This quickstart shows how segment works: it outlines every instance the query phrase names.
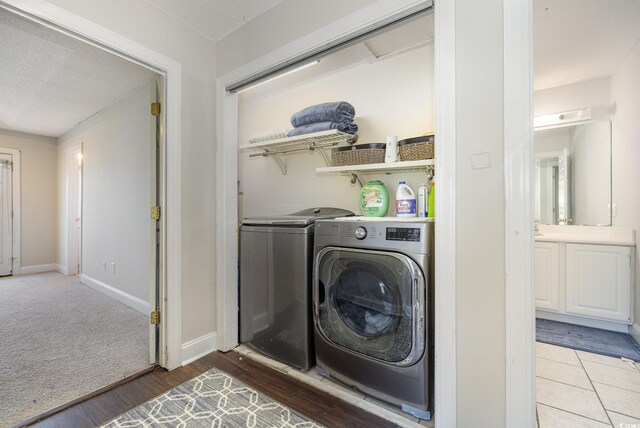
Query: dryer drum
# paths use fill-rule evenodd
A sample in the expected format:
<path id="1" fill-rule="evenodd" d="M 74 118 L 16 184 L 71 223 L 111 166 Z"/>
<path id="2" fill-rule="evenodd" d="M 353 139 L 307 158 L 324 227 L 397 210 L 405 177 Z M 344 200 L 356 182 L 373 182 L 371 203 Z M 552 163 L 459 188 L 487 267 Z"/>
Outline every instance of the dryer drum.
<path id="1" fill-rule="evenodd" d="M 341 274 L 332 288 L 332 302 L 342 321 L 357 334 L 366 340 L 375 339 L 384 335 L 390 330 L 394 330 L 399 323 L 399 319 L 402 314 L 401 304 L 397 296 L 397 291 L 392 289 L 386 282 L 381 279 L 382 275 L 367 265 L 352 267 Z"/>
<path id="2" fill-rule="evenodd" d="M 415 343 L 420 338 L 414 337 L 413 331 L 416 320 L 412 311 L 414 300 L 419 296 L 412 296 L 412 276 L 406 266 L 396 257 L 382 253 L 365 253 L 333 248 L 317 260 L 319 273 L 315 283 L 323 290 L 318 290 L 318 304 L 317 327 L 328 340 L 343 347 L 386 362 L 399 362 L 405 360 L 414 349 Z"/>

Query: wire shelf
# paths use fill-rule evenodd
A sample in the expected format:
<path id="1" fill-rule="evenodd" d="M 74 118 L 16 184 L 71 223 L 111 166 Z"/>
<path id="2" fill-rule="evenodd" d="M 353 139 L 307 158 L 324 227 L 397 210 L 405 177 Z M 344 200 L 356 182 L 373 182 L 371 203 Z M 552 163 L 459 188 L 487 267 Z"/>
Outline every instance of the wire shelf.
<path id="1" fill-rule="evenodd" d="M 241 146 L 239 150 L 251 150 L 259 152 L 250 156 L 268 156 L 274 154 L 280 154 L 298 151 L 310 150 L 347 144 L 353 144 L 357 139 L 357 135 L 348 134 L 337 130 L 329 130 L 320 132 L 278 139 Z"/>

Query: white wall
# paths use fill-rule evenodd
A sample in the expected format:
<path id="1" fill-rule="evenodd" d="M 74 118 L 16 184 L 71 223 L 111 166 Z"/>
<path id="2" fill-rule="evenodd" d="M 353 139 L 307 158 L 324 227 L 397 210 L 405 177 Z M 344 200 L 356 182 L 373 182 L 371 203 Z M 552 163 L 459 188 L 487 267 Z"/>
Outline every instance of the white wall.
<path id="1" fill-rule="evenodd" d="M 573 211 L 570 215 L 575 225 L 610 225 L 608 196 L 611 192 L 611 174 L 602 173 L 597 166 L 609 161 L 611 157 L 611 151 L 610 122 L 604 121 L 576 126 L 571 143 L 571 186 L 572 194 L 570 195 Z"/>
<path id="2" fill-rule="evenodd" d="M 82 275 L 149 303 L 151 272 L 151 243 L 149 209 L 152 204 L 151 183 L 151 171 L 152 119 L 149 108 L 151 101 L 151 85 L 147 84 L 131 93 L 127 98 L 88 120 L 60 138 L 60 158 L 65 167 L 60 170 L 66 184 L 68 149 L 83 143 L 82 228 Z M 115 262 L 115 273 L 111 264 Z M 106 270 L 102 265 L 106 260 Z M 61 199 L 60 206 L 66 202 Z"/>
<path id="3" fill-rule="evenodd" d="M 346 100 L 355 106 L 356 112 L 355 122 L 359 125 L 359 143 L 384 142 L 387 135 L 397 135 L 400 139 L 417 136 L 434 129 L 433 62 L 433 44 L 413 51 L 371 64 L 365 61 L 358 61 L 336 69 L 331 65 L 327 71 L 320 66 L 332 60 L 328 57 L 315 67 L 277 80 L 272 84 L 243 92 L 239 103 L 240 141 L 246 144 L 250 135 L 270 130 L 291 127 L 289 120 L 292 114 L 309 105 L 325 102 Z M 306 153 L 289 154 L 283 157 L 287 165 L 287 175 L 283 175 L 273 158 L 249 157 L 250 151 L 241 152 L 239 164 L 242 195 L 239 216 L 243 217 L 270 214 L 283 214 L 315 206 L 332 206 L 348 209 L 359 214 L 359 202 L 360 184 L 350 184 L 350 177 L 316 173 L 314 168 L 326 166 L 320 154 Z M 416 193 L 420 184 L 428 182 L 426 172 L 405 172 L 391 175 L 379 174 L 362 175 L 363 180 L 382 179 L 390 194 L 390 208 L 387 215 L 395 215 L 395 193 L 399 180 L 406 180 Z M 341 57 L 353 57 L 353 50 L 338 54 Z"/>
<path id="4" fill-rule="evenodd" d="M 324 0 L 320 3 L 316 0 L 303 0 L 291 1 L 285 0 L 263 14 L 253 19 L 248 23 L 216 44 L 218 58 L 216 72 L 216 76 L 221 76 L 249 62 L 333 22 L 337 18 L 346 16 L 358 10 L 375 3 L 378 0 Z"/>
<path id="5" fill-rule="evenodd" d="M 20 150 L 21 154 L 21 225 L 22 267 L 56 263 L 57 215 L 57 191 L 56 187 L 57 159 L 56 138 L 41 136 L 4 130 L 0 130 L 0 148 L 8 148 Z"/>
<path id="6" fill-rule="evenodd" d="M 558 152 L 562 152 L 563 149 L 570 149 L 571 139 L 569 132 L 570 127 L 551 130 L 554 132 L 544 131 L 537 131 L 535 134 L 535 142 L 534 153 Z"/>
<path id="7" fill-rule="evenodd" d="M 216 69 L 215 44 L 143 0 L 114 0 L 107 2 L 88 2 L 84 0 L 46 0 L 52 4 L 58 6 L 149 48 L 182 64 L 182 182 L 181 193 L 182 215 L 182 271 L 182 342 L 185 343 L 215 331 L 216 315 L 214 278 L 215 266 L 214 240 L 215 224 L 215 171 L 212 167 L 215 163 L 215 90 L 214 73 Z"/>
<path id="8" fill-rule="evenodd" d="M 611 78 L 612 98 L 614 109 L 612 124 L 612 136 L 613 140 L 612 153 L 613 174 L 612 181 L 612 198 L 617 208 L 617 216 L 612 217 L 613 225 L 632 228 L 636 230 L 636 234 L 640 237 L 640 169 L 638 165 L 640 157 L 640 46 L 637 44 Z M 640 252 L 636 247 L 635 276 L 635 323 L 640 326 Z"/>
<path id="9" fill-rule="evenodd" d="M 534 94 L 534 115 L 536 116 L 580 109 L 590 107 L 611 106 L 611 78 L 607 77 L 599 79 L 537 91 Z"/>
<path id="10" fill-rule="evenodd" d="M 505 427 L 506 401 L 506 333 L 505 258 L 505 214 L 504 151 L 503 4 L 501 0 L 478 1 L 474 0 L 456 0 L 456 151 L 456 275 L 457 393 L 458 406 L 457 427 Z M 471 155 L 488 151 L 491 157 L 491 168 L 471 169 Z"/>

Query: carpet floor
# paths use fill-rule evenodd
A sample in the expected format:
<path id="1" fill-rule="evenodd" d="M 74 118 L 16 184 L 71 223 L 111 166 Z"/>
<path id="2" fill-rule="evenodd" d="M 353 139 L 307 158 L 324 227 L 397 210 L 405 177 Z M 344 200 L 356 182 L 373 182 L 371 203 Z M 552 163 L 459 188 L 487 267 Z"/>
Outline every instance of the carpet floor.
<path id="1" fill-rule="evenodd" d="M 542 319 L 536 319 L 536 340 L 544 343 L 561 346 L 583 351 L 619 358 L 627 358 L 640 363 L 640 345 L 628 334 L 604 330 L 595 328 Z"/>
<path id="2" fill-rule="evenodd" d="M 101 428 L 166 427 L 194 428 L 199 427 L 226 427 L 230 428 L 269 427 L 321 428 L 321 426 L 265 395 L 258 392 L 237 379 L 214 368 L 170 390 L 166 393 L 135 408 L 106 424 Z"/>
<path id="3" fill-rule="evenodd" d="M 42 274 L 26 275 L 0 279 L 0 427 L 10 426 L 113 383 L 149 367 L 148 358 L 149 334 L 148 317 L 80 283 L 77 277 L 51 272 Z"/>

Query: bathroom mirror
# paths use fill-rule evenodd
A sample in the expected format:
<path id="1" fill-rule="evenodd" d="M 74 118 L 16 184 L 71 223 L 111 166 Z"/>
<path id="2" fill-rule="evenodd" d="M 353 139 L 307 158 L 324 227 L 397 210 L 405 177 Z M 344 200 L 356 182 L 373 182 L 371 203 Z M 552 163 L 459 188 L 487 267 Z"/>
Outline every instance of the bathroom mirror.
<path id="1" fill-rule="evenodd" d="M 611 225 L 611 121 L 598 121 L 587 123 L 568 125 L 546 129 L 536 129 L 534 133 L 535 177 L 535 221 L 541 224 L 564 225 L 590 225 L 607 226 Z"/>

